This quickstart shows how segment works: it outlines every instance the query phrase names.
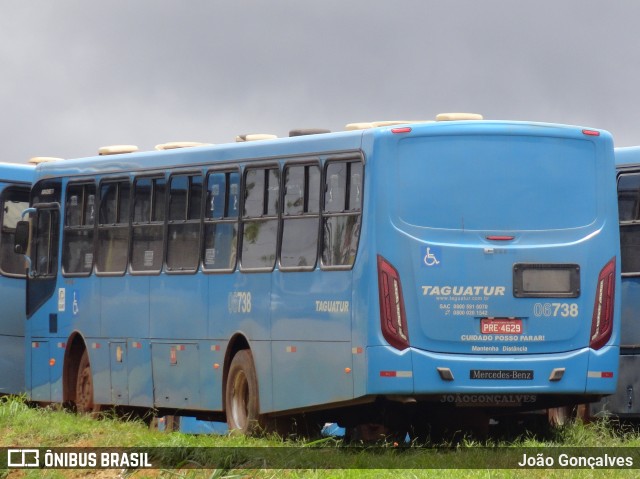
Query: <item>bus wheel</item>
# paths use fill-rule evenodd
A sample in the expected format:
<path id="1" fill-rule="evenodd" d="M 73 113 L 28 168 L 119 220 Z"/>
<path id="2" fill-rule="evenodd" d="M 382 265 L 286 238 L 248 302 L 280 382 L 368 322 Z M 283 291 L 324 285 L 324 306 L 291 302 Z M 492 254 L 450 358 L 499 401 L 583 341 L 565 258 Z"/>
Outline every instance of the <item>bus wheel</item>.
<path id="1" fill-rule="evenodd" d="M 79 364 L 78 373 L 76 384 L 75 403 L 77 412 L 84 413 L 95 413 L 99 412 L 99 406 L 94 403 L 94 393 L 92 375 L 91 369 L 89 361 L 88 352 L 84 350 Z"/>
<path id="2" fill-rule="evenodd" d="M 573 406 L 560 406 L 562 407 L 548 408 L 547 411 L 547 417 L 549 425 L 553 427 L 560 427 L 568 424 L 571 420 L 575 418 L 575 412 Z"/>
<path id="3" fill-rule="evenodd" d="M 250 350 L 239 350 L 231 361 L 226 385 L 225 400 L 227 421 L 229 430 L 249 435 L 254 433 L 258 430 L 259 412 L 258 385 L 253 359 Z"/>

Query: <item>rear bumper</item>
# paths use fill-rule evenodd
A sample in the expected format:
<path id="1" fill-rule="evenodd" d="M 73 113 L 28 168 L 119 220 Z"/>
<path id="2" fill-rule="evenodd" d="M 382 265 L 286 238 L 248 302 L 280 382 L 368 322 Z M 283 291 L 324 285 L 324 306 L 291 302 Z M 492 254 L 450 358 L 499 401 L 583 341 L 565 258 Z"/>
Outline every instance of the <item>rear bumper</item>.
<path id="1" fill-rule="evenodd" d="M 618 373 L 619 347 L 607 346 L 598 351 L 587 348 L 574 351 L 554 354 L 493 356 L 432 353 L 411 348 L 400 352 L 388 346 L 367 347 L 367 363 L 368 367 L 367 394 L 419 395 L 472 393 L 493 394 L 518 393 L 545 394 L 590 394 L 600 395 L 615 393 Z M 452 379 L 446 379 L 449 371 Z"/>

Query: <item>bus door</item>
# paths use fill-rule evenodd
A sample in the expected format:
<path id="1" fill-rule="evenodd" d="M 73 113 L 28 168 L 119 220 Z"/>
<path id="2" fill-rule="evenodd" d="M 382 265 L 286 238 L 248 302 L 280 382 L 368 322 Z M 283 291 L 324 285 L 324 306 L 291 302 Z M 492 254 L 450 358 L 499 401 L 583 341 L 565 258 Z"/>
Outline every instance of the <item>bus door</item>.
<path id="1" fill-rule="evenodd" d="M 31 262 L 27 280 L 27 289 L 26 306 L 27 318 L 25 334 L 29 352 L 26 357 L 27 379 L 27 390 L 32 400 L 51 401 L 51 384 L 56 381 L 61 381 L 61 377 L 52 378 L 53 371 L 50 365 L 51 358 L 48 337 L 58 332 L 57 314 L 60 301 L 64 301 L 64 297 L 59 298 L 56 292 L 58 265 L 60 226 L 60 194 L 61 188 L 59 182 L 42 182 L 33 189 L 32 204 L 35 210 L 31 217 L 31 239 L 27 252 Z"/>

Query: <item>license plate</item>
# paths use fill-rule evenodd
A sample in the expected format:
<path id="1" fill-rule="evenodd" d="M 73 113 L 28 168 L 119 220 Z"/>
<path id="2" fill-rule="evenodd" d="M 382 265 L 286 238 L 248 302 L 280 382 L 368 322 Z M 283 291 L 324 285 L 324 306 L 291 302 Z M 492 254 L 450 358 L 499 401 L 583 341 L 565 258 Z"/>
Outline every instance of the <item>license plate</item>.
<path id="1" fill-rule="evenodd" d="M 481 321 L 481 334 L 523 334 L 522 319 L 505 319 L 483 318 Z"/>

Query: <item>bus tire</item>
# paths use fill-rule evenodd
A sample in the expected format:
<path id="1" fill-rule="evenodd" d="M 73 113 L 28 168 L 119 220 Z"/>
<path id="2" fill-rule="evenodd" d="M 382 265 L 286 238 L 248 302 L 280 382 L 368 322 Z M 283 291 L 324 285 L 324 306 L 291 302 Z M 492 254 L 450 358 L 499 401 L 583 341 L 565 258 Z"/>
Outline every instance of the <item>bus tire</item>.
<path id="1" fill-rule="evenodd" d="M 250 350 L 245 349 L 237 352 L 231 362 L 226 385 L 225 398 L 226 414 L 228 427 L 231 432 L 236 432 L 250 436 L 259 430 L 259 407 L 258 384 L 254 363 Z"/>
<path id="2" fill-rule="evenodd" d="M 576 407 L 569 405 L 567 406 L 563 406 L 552 408 L 547 408 L 547 418 L 548 422 L 551 427 L 561 427 L 567 425 L 576 418 Z"/>
<path id="3" fill-rule="evenodd" d="M 92 373 L 87 350 L 85 349 L 81 357 L 78 369 L 78 373 L 76 382 L 75 397 L 75 406 L 77 412 L 82 413 L 94 414 L 100 411 L 100 407 L 94 403 L 94 393 Z"/>

